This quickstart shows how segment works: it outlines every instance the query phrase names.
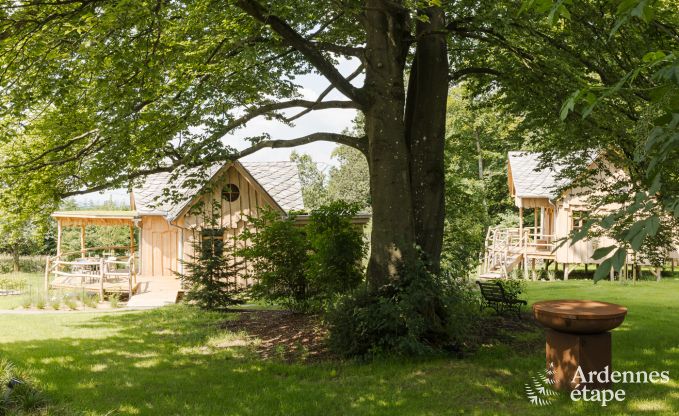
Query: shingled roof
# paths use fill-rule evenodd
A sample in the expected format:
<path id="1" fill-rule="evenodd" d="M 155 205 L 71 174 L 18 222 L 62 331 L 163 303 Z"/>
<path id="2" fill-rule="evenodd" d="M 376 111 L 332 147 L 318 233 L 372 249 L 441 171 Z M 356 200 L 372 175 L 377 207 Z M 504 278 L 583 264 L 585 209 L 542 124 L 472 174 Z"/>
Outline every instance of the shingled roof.
<path id="1" fill-rule="evenodd" d="M 558 196 L 557 191 L 560 188 L 568 184 L 568 180 L 559 177 L 560 172 L 564 169 L 564 165 L 556 163 L 549 167 L 544 169 L 539 169 L 541 153 L 535 153 L 520 151 L 513 151 L 508 153 L 509 167 L 515 191 L 515 196 L 521 198 L 547 198 L 553 200 Z"/>
<path id="2" fill-rule="evenodd" d="M 142 186 L 133 189 L 136 210 L 142 215 L 163 215 L 171 221 L 175 219 L 192 199 L 201 189 L 197 186 L 192 186 L 185 183 L 187 177 L 198 170 L 186 172 L 188 173 L 171 182 L 171 173 L 160 173 L 148 176 Z M 301 186 L 297 165 L 293 162 L 284 161 L 274 162 L 244 162 L 238 162 L 262 187 L 285 212 L 300 210 L 304 209 Z M 177 203 L 167 201 L 162 197 L 164 190 L 172 187 L 179 194 L 184 195 L 185 199 Z M 208 168 L 206 174 L 211 180 L 224 165 L 217 164 Z"/>

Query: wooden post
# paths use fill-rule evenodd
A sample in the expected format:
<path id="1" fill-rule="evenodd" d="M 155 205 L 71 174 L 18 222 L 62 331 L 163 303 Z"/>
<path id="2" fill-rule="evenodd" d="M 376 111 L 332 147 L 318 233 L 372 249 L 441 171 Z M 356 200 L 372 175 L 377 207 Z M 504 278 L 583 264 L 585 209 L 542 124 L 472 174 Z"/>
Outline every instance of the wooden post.
<path id="1" fill-rule="evenodd" d="M 81 258 L 86 258 L 85 241 L 86 227 L 83 223 L 83 225 L 81 225 L 80 235 L 81 253 Z"/>
<path id="2" fill-rule="evenodd" d="M 133 287 L 134 267 L 134 253 L 131 253 L 129 260 L 129 276 L 128 281 L 129 291 L 129 295 L 128 300 L 132 297 L 133 291 Z"/>
<path id="3" fill-rule="evenodd" d="M 534 225 L 533 234 L 534 232 L 533 238 L 533 242 L 536 243 L 537 243 L 538 235 L 538 231 L 537 233 L 538 227 L 538 209 L 536 206 L 533 210 L 534 214 Z"/>
<path id="4" fill-rule="evenodd" d="M 523 257 L 523 268 L 524 280 L 528 280 L 528 259 L 524 250 Z"/>
<path id="5" fill-rule="evenodd" d="M 58 219 L 57 222 L 57 257 L 60 257 L 61 253 L 61 249 L 62 231 L 62 225 L 61 220 Z"/>
<path id="6" fill-rule="evenodd" d="M 49 256 L 47 256 L 46 261 L 45 271 L 44 278 L 44 283 L 45 295 L 47 296 L 49 289 L 49 276 L 50 260 Z"/>
<path id="7" fill-rule="evenodd" d="M 136 250 L 135 241 L 134 226 L 130 224 L 129 228 L 130 240 L 130 276 L 133 285 L 136 285 L 136 277 L 135 256 Z M 131 291 L 130 294 L 131 297 Z"/>
<path id="8" fill-rule="evenodd" d="M 588 271 L 588 263 L 584 263 L 585 272 L 587 273 Z"/>
<path id="9" fill-rule="evenodd" d="M 536 260 L 534 257 L 531 261 L 531 276 L 533 281 L 537 280 L 536 265 Z"/>
<path id="10" fill-rule="evenodd" d="M 614 268 L 611 267 L 609 275 L 610 279 L 610 281 L 614 281 L 615 272 Z"/>
<path id="11" fill-rule="evenodd" d="M 100 302 L 104 302 L 104 275 L 105 261 L 103 257 L 100 260 L 100 265 L 99 263 L 100 271 L 99 276 L 100 280 L 100 284 L 99 291 Z"/>
<path id="12" fill-rule="evenodd" d="M 520 241 L 523 242 L 523 209 L 522 205 L 519 209 L 519 229 Z"/>
<path id="13" fill-rule="evenodd" d="M 545 229 L 546 211 L 544 207 L 540 207 L 540 238 L 543 238 L 546 234 Z"/>
<path id="14" fill-rule="evenodd" d="M 569 263 L 564 263 L 564 280 L 567 281 L 569 276 Z"/>

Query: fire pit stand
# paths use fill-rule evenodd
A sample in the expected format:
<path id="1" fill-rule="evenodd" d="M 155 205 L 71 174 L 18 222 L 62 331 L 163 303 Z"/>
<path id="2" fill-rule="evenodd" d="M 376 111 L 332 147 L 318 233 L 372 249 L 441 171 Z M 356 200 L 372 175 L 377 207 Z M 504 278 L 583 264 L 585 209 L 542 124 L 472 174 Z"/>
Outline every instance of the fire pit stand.
<path id="1" fill-rule="evenodd" d="M 573 380 L 579 366 L 586 375 L 591 371 L 603 371 L 608 366 L 610 372 L 611 368 L 612 347 L 610 330 L 616 328 L 623 322 L 627 312 L 625 307 L 615 304 L 605 302 L 581 300 L 554 300 L 534 303 L 532 308 L 535 319 L 546 327 L 546 365 L 554 371 L 554 385 L 557 390 L 569 391 L 578 388 L 578 380 Z M 588 384 L 588 388 L 601 388 L 608 387 L 608 383 L 595 383 Z"/>

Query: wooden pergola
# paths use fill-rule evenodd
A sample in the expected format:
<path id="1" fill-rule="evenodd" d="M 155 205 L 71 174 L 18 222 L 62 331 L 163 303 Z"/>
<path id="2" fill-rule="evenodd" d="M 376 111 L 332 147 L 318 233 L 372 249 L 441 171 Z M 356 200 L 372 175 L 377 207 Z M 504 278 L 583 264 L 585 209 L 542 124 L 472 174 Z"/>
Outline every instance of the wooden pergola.
<path id="1" fill-rule="evenodd" d="M 45 274 L 45 291 L 51 286 L 60 288 L 81 289 L 98 292 L 103 300 L 104 292 L 128 292 L 132 294 L 136 287 L 135 252 L 135 227 L 140 223 L 140 218 L 136 211 L 61 211 L 51 214 L 57 223 L 57 252 L 55 257 L 47 259 Z M 129 226 L 129 246 L 93 247 L 86 247 L 86 226 Z M 80 251 L 63 252 L 62 247 L 63 230 L 67 227 L 76 227 L 80 229 Z M 87 255 L 98 251 L 112 251 L 115 250 L 129 250 L 129 255 L 127 260 L 92 258 Z M 50 274 L 55 275 L 57 279 L 50 284 Z M 117 269 L 121 264 L 128 268 L 122 271 Z M 80 259 L 71 260 L 79 254 Z M 60 268 L 69 269 L 65 271 Z"/>

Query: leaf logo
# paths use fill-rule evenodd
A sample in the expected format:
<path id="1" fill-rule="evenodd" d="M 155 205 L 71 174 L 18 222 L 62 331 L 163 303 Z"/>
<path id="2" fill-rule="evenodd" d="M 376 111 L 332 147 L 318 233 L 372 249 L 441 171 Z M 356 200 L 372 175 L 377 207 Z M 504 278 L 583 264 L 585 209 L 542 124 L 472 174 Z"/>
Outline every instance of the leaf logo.
<path id="1" fill-rule="evenodd" d="M 552 403 L 558 394 L 552 387 L 555 382 L 553 378 L 555 372 L 553 363 L 550 363 L 550 366 L 542 372 L 537 373 L 531 376 L 531 381 L 525 384 L 526 395 L 531 404 L 538 406 L 546 406 L 552 404 Z"/>

